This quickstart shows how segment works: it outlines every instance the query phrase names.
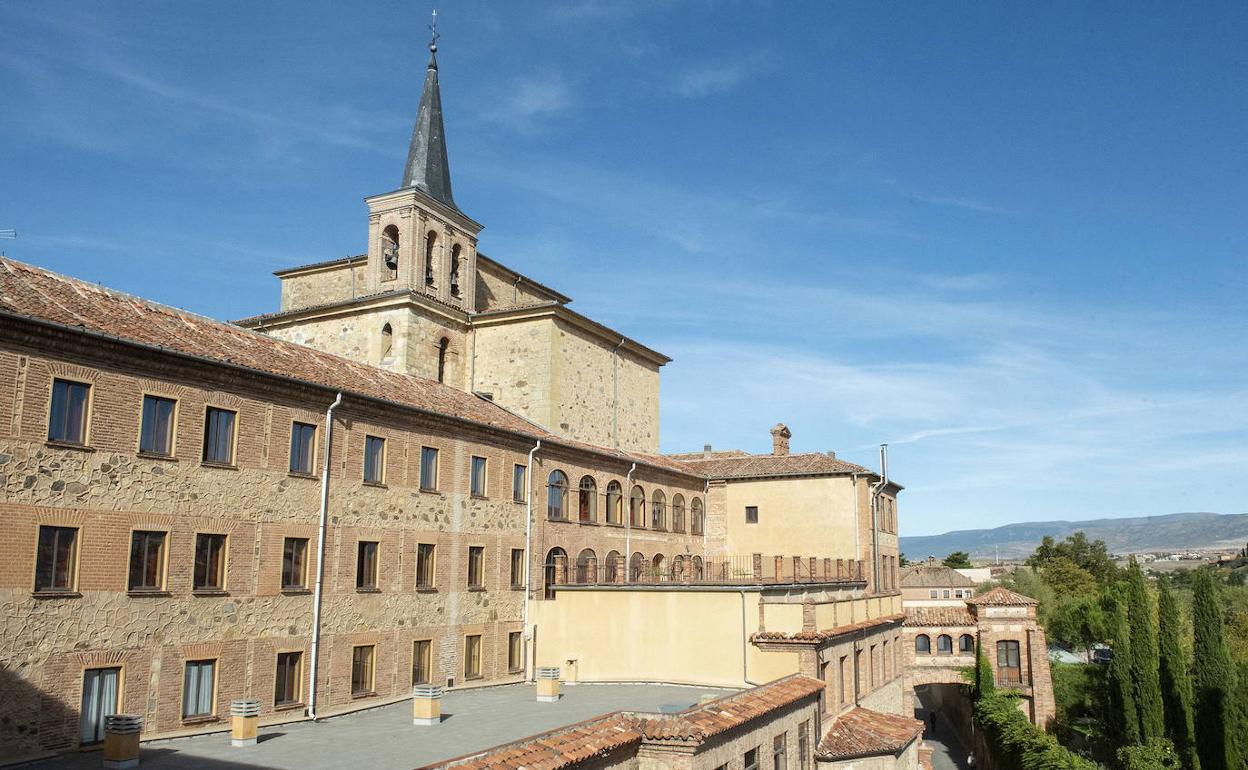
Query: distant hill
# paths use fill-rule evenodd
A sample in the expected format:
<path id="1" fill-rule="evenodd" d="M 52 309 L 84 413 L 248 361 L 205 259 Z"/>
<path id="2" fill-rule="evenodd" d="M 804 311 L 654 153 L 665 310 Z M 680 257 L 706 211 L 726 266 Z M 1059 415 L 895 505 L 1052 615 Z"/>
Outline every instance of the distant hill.
<path id="1" fill-rule="evenodd" d="M 912 561 L 932 555 L 942 557 L 956 550 L 968 551 L 974 559 L 992 558 L 997 552 L 1003 558 L 1017 558 L 1029 555 L 1046 534 L 1059 539 L 1082 529 L 1089 539 L 1103 539 L 1111 552 L 1123 554 L 1137 552 L 1182 549 L 1242 548 L 1248 540 L 1248 514 L 1223 514 L 1200 512 L 1191 512 L 1144 517 L 1066 521 L 1031 522 L 1011 524 L 991 529 L 963 530 L 928 536 L 900 537 L 900 549 Z"/>

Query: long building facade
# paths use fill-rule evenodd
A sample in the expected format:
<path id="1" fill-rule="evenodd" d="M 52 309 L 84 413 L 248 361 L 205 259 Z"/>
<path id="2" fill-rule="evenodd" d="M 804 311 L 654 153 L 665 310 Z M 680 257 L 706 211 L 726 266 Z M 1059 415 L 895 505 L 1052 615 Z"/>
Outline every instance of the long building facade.
<path id="1" fill-rule="evenodd" d="M 732 623 L 738 645 L 684 678 L 745 687 L 796 674 L 824 682 L 830 694 L 814 712 L 825 720 L 812 747 L 841 714 L 910 713 L 901 675 L 896 485 L 875 471 L 825 455 L 789 454 L 787 428 L 777 426 L 771 453 L 658 454 L 659 372 L 667 357 L 568 308 L 569 298 L 477 252 L 478 226 L 452 198 L 435 62 L 431 60 L 401 189 L 368 199 L 367 253 L 283 271 L 280 310 L 226 324 L 10 260 L 0 259 L 0 607 L 0 759 L 89 746 L 101 740 L 104 714 L 142 714 L 147 738 L 221 730 L 231 699 L 256 698 L 264 722 L 323 717 L 407 698 L 416 683 L 458 688 L 517 682 L 582 642 L 578 634 L 619 621 L 612 613 L 625 607 L 637 629 L 661 618 L 646 606 L 660 590 L 691 603 L 689 613 L 662 616 L 674 637 L 697 616 Z M 583 681 L 655 681 L 642 656 L 607 645 L 582 647 L 573 676 Z"/>

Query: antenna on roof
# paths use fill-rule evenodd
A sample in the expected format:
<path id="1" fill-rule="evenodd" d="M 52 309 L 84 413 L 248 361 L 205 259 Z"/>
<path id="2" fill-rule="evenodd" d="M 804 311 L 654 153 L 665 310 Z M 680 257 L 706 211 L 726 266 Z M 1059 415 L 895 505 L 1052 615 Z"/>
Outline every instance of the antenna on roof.
<path id="1" fill-rule="evenodd" d="M 17 230 L 10 228 L 8 229 L 0 229 L 0 239 L 13 240 L 17 238 Z M 2 251 L 0 251 L 0 257 L 8 256 Z"/>

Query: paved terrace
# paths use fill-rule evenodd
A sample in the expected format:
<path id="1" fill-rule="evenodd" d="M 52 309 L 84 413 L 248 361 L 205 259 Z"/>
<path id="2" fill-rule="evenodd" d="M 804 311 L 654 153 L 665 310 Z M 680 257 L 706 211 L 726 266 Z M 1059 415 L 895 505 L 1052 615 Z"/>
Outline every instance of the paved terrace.
<path id="1" fill-rule="evenodd" d="M 312 770 L 316 768 L 366 768 L 370 770 L 406 770 L 475 752 L 616 710 L 659 711 L 662 707 L 677 706 L 682 709 L 695 705 L 704 694 L 719 697 L 731 692 L 723 689 L 656 685 L 581 684 L 563 687 L 564 696 L 558 703 L 536 703 L 533 685 L 512 685 L 447 693 L 442 702 L 444 722 L 434 727 L 412 726 L 410 701 L 317 722 L 301 722 L 261 728 L 256 746 L 233 749 L 228 732 L 145 743 L 141 755 L 142 770 L 223 770 L 253 768 Z M 25 766 L 39 770 L 96 770 L 103 765 L 100 751 L 69 754 Z"/>

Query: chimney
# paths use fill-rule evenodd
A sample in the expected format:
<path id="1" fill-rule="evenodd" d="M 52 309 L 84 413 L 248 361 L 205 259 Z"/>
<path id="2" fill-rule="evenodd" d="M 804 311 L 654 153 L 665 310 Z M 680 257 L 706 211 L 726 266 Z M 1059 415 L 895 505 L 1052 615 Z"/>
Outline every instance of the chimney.
<path id="1" fill-rule="evenodd" d="M 834 450 L 829 450 L 826 452 L 826 456 L 831 459 L 836 459 L 836 454 Z"/>
<path id="2" fill-rule="evenodd" d="M 712 445 L 708 443 L 709 444 L 704 444 L 703 453 L 703 458 L 710 458 L 712 453 Z"/>
<path id="3" fill-rule="evenodd" d="M 789 440 L 791 437 L 791 431 L 783 423 L 779 423 L 770 431 L 773 441 L 773 447 L 772 454 L 775 456 L 784 456 L 789 455 L 790 451 L 789 446 Z"/>

